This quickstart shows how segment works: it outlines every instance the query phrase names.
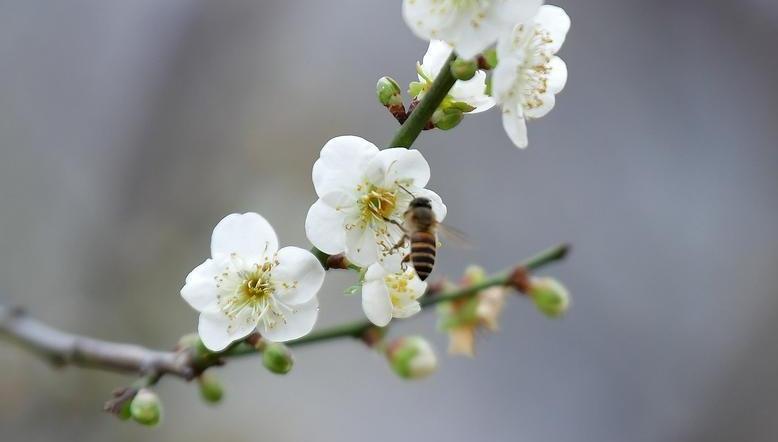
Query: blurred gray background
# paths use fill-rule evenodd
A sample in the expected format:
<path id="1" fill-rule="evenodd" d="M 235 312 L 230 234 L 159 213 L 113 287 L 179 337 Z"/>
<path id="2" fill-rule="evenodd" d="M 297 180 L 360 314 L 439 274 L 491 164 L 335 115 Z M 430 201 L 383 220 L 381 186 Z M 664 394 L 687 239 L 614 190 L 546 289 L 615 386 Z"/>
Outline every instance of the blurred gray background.
<path id="1" fill-rule="evenodd" d="M 99 411 L 110 390 L 131 380 L 118 375 L 70 369 L 58 372 L 11 345 L 0 343 L 0 423 L 2 441 L 360 440 L 619 441 L 778 441 L 778 353 L 773 338 L 778 332 L 778 199 L 778 4 L 774 1 L 564 0 L 574 24 L 562 52 L 571 76 L 552 113 L 529 126 L 530 149 L 518 152 L 503 133 L 498 111 L 471 117 L 452 132 L 424 133 L 417 144 L 433 167 L 432 186 L 449 204 L 449 223 L 470 234 L 476 249 L 443 251 L 436 273 L 456 276 L 471 262 L 496 271 L 561 240 L 575 244 L 571 259 L 544 272 L 561 278 L 574 294 L 574 309 L 561 321 L 546 320 L 523 298 L 510 299 L 500 333 L 480 340 L 475 360 L 445 357 L 445 336 L 435 333 L 434 314 L 423 314 L 393 327 L 394 336 L 418 332 L 431 336 L 441 353 L 441 371 L 429 380 L 412 383 L 397 380 L 380 357 L 347 340 L 299 350 L 295 370 L 287 377 L 270 376 L 255 358 L 232 363 L 219 373 L 228 391 L 220 407 L 203 405 L 194 387 L 169 378 L 159 388 L 166 407 L 166 422 L 155 430 L 117 421 Z M 321 146 L 334 135 L 353 134 L 384 144 L 397 126 L 373 97 L 376 78 L 390 74 L 406 85 L 427 46 L 404 27 L 398 1 L 294 1 L 206 0 L 56 1 L 0 0 L 0 303 L 23 305 L 40 318 L 71 331 L 165 348 L 196 327 L 196 314 L 177 295 L 187 273 L 208 255 L 211 228 L 228 212 L 259 211 L 275 225 L 283 244 L 307 245 L 302 223 L 314 195 L 309 172 Z M 321 327 L 362 315 L 358 300 L 341 294 L 354 275 L 331 274 L 322 294 Z"/>

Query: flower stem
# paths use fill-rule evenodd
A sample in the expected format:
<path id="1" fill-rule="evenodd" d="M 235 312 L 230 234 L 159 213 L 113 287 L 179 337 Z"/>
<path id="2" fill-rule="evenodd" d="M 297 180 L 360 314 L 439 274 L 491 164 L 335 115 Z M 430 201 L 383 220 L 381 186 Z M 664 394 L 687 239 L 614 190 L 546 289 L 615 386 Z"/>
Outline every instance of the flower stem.
<path id="1" fill-rule="evenodd" d="M 361 338 L 366 331 L 375 326 L 368 321 L 356 321 L 323 329 L 287 343 L 290 346 L 295 346 L 342 338 Z M 420 303 L 423 309 L 439 303 L 459 299 L 474 295 L 481 291 L 490 287 L 508 284 L 511 271 L 506 271 L 490 277 L 477 284 L 445 292 L 441 292 L 432 296 L 428 295 L 423 298 Z M 566 256 L 570 247 L 564 243 L 541 252 L 534 256 L 519 263 L 516 267 L 522 267 L 528 270 L 535 270 L 549 264 L 562 259 Z M 252 346 L 242 343 L 220 355 L 226 357 L 242 356 L 256 354 L 257 350 Z"/>
<path id="2" fill-rule="evenodd" d="M 450 69 L 450 63 L 456 60 L 456 56 L 453 52 L 443 66 L 427 92 L 419 103 L 413 110 L 390 142 L 388 147 L 401 147 L 410 148 L 418 136 L 430 119 L 435 111 L 444 99 L 456 81 Z"/>

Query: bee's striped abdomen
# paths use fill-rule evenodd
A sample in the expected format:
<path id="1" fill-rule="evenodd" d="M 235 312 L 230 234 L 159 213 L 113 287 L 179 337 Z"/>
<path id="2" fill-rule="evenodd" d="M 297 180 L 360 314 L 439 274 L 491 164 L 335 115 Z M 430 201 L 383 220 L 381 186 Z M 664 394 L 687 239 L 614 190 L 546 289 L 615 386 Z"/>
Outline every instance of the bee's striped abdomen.
<path id="1" fill-rule="evenodd" d="M 432 271 L 435 262 L 436 254 L 436 236 L 432 233 L 419 231 L 412 234 L 410 238 L 411 246 L 410 259 L 417 274 L 421 280 L 425 280 Z"/>

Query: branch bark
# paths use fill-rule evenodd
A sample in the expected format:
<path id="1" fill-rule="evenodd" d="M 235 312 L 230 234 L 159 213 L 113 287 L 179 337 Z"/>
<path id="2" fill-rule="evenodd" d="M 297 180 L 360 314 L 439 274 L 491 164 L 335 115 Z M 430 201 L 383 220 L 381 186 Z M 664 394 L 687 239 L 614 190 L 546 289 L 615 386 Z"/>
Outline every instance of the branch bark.
<path id="1" fill-rule="evenodd" d="M 188 379 L 194 375 L 188 354 L 181 352 L 169 352 L 153 350 L 138 345 L 101 340 L 65 332 L 52 327 L 27 315 L 24 311 L 0 305 L 0 334 L 9 337 L 25 348 L 39 355 L 56 366 L 70 365 L 126 373 L 149 373 L 172 374 Z"/>

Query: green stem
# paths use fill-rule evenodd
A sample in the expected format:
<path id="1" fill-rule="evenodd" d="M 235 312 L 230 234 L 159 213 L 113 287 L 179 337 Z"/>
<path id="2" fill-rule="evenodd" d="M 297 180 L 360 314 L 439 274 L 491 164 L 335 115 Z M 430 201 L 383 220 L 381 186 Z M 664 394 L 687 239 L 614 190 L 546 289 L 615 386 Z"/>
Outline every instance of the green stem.
<path id="1" fill-rule="evenodd" d="M 450 69 L 450 63 L 456 60 L 456 56 L 453 52 L 449 58 L 443 66 L 427 92 L 419 103 L 414 109 L 406 121 L 400 127 L 393 138 L 390 142 L 388 147 L 401 147 L 410 148 L 416 139 L 427 124 L 435 111 L 445 98 L 456 81 Z M 329 255 L 319 250 L 315 247 L 311 247 L 311 251 L 322 264 L 326 268 L 327 259 Z"/>
<path id="2" fill-rule="evenodd" d="M 452 53 L 433 82 L 430 88 L 419 103 L 413 110 L 408 118 L 402 125 L 390 142 L 388 147 L 401 147 L 410 148 L 420 133 L 427 124 L 435 111 L 445 98 L 456 81 L 450 69 L 450 63 L 456 60 L 456 55 Z"/>
<path id="3" fill-rule="evenodd" d="M 350 323 L 342 324 L 311 333 L 299 339 L 288 342 L 288 346 L 296 346 L 342 338 L 359 338 L 374 325 L 368 321 L 356 321 Z M 472 296 L 485 289 L 495 286 L 499 286 L 507 284 L 511 271 L 507 271 L 485 279 L 479 283 L 470 286 L 436 294 L 422 299 L 421 306 L 426 308 L 441 302 L 445 302 Z M 569 250 L 569 245 L 562 244 L 544 251 L 520 263 L 516 267 L 523 267 L 529 270 L 535 270 L 564 258 Z M 257 350 L 251 345 L 240 343 L 220 356 L 229 357 L 242 356 L 256 354 Z"/>

